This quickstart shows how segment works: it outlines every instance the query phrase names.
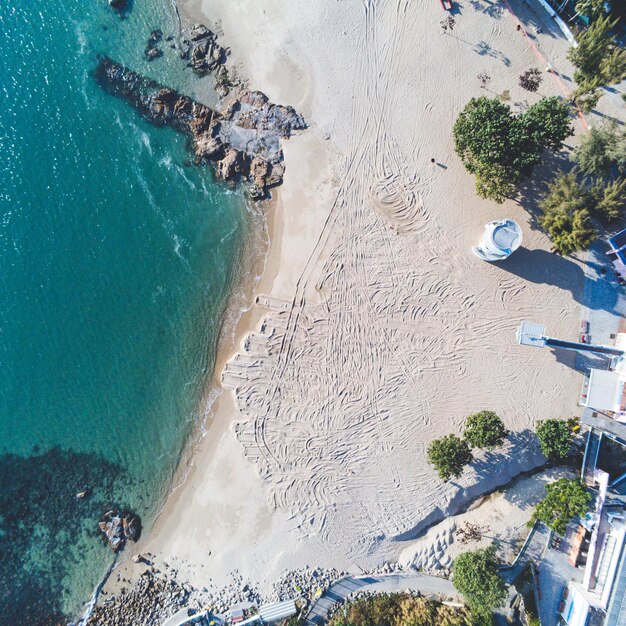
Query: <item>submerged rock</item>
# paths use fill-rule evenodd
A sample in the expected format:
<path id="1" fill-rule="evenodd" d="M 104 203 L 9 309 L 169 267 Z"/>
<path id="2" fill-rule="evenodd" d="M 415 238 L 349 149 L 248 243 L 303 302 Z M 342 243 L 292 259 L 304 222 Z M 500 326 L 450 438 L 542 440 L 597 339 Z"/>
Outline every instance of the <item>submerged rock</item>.
<path id="1" fill-rule="evenodd" d="M 114 9 L 119 12 L 123 11 L 127 8 L 128 4 L 128 0 L 108 0 L 109 5 Z"/>
<path id="2" fill-rule="evenodd" d="M 157 45 L 163 40 L 163 34 L 162 30 L 158 28 L 152 31 L 148 39 L 146 47 L 144 51 L 144 55 L 147 60 L 151 61 L 162 56 L 163 56 L 163 51 Z"/>

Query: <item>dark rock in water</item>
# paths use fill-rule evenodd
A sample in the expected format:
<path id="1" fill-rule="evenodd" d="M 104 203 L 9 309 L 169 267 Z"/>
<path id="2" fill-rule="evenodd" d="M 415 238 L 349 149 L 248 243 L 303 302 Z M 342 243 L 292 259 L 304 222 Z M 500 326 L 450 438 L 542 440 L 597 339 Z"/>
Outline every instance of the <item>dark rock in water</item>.
<path id="1" fill-rule="evenodd" d="M 306 128 L 304 120 L 293 108 L 272 104 L 262 92 L 239 89 L 233 93 L 223 115 L 188 97 L 136 73 L 107 57 L 101 57 L 94 73 L 97 80 L 108 92 L 125 99 L 150 123 L 161 126 L 166 125 L 189 136 L 195 164 L 214 162 L 217 179 L 228 181 L 247 179 L 255 184 L 250 193 L 252 197 L 265 197 L 268 188 L 282 183 L 284 172 L 283 157 L 279 139 L 289 137 L 294 131 Z"/>
<path id="2" fill-rule="evenodd" d="M 102 532 L 111 548 L 116 552 L 124 548 L 127 541 L 131 541 L 135 542 L 139 539 L 141 532 L 141 523 L 138 516 L 128 511 L 120 512 L 116 509 L 112 509 L 105 513 L 98 525 L 99 530 Z"/>
<path id="3" fill-rule="evenodd" d="M 163 36 L 163 34 L 162 30 L 157 28 L 152 31 L 148 40 L 149 43 L 153 43 L 154 44 L 158 43 L 162 40 Z"/>
<path id="4" fill-rule="evenodd" d="M 124 11 L 127 8 L 128 4 L 128 0 L 108 0 L 110 6 L 117 11 L 120 12 Z"/>
<path id="5" fill-rule="evenodd" d="M 163 52 L 160 48 L 154 47 L 147 47 L 144 52 L 145 58 L 149 61 L 159 58 L 163 56 Z"/>
<path id="6" fill-rule="evenodd" d="M 163 56 L 163 51 L 158 47 L 158 43 L 163 39 L 163 33 L 161 29 L 154 29 L 151 33 L 148 39 L 146 47 L 144 51 L 144 55 L 147 60 L 151 61 L 162 56 Z"/>
<path id="7" fill-rule="evenodd" d="M 0 624 L 46 626 L 54 624 L 66 624 L 70 616 L 63 616 L 62 597 L 63 582 L 76 566 L 75 556 L 70 556 L 77 545 L 94 541 L 93 530 L 104 509 L 115 494 L 127 491 L 128 487 L 122 468 L 97 455 L 56 449 L 28 456 L 0 455 L 0 558 L 4 570 L 0 578 Z M 75 494 L 85 490 L 85 484 L 90 486 L 89 496 L 78 500 Z M 36 560 L 27 555 L 37 555 Z"/>

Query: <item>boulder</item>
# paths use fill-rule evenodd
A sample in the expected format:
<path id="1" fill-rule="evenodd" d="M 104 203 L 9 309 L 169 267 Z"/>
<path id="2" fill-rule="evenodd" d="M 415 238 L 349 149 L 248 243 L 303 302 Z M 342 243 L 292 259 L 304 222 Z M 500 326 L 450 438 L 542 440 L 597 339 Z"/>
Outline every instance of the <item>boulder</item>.
<path id="1" fill-rule="evenodd" d="M 223 180 L 229 180 L 240 174 L 246 176 L 249 170 L 249 164 L 246 155 L 231 147 L 227 151 L 225 155 L 216 165 L 216 176 Z"/>
<path id="2" fill-rule="evenodd" d="M 224 157 L 224 153 L 222 141 L 217 137 L 213 137 L 210 132 L 206 132 L 195 137 L 194 151 L 197 157 L 208 160 L 218 160 Z"/>
<path id="3" fill-rule="evenodd" d="M 116 552 L 122 549 L 127 541 L 137 541 L 141 533 L 141 522 L 138 516 L 130 512 L 125 512 L 121 513 L 116 509 L 106 511 L 97 527 L 103 534 L 110 547 Z"/>
<path id="4" fill-rule="evenodd" d="M 149 61 L 154 60 L 163 56 L 163 52 L 160 48 L 154 47 L 147 47 L 144 53 L 145 58 Z"/>
<path id="5" fill-rule="evenodd" d="M 190 37 L 192 41 L 196 41 L 207 38 L 215 40 L 215 34 L 203 24 L 195 24 L 192 28 L 190 33 Z"/>

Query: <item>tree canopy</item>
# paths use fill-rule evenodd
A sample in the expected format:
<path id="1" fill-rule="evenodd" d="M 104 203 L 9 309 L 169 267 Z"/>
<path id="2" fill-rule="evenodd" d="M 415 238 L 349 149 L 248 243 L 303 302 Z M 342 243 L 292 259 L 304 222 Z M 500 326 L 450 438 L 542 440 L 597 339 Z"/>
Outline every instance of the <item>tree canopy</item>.
<path id="1" fill-rule="evenodd" d="M 452 434 L 451 434 L 435 440 L 430 445 L 427 452 L 427 460 L 434 466 L 442 480 L 447 481 L 452 477 L 457 478 L 461 475 L 465 466 L 473 461 L 473 456 L 467 442 Z"/>
<path id="2" fill-rule="evenodd" d="M 538 219 L 541 225 L 551 238 L 555 251 L 562 255 L 567 255 L 577 251 L 586 249 L 597 236 L 597 232 L 591 221 L 591 213 L 595 210 L 596 206 L 594 195 L 576 181 L 576 172 L 559 175 L 549 186 L 548 191 L 539 204 L 544 214 Z"/>
<path id="3" fill-rule="evenodd" d="M 595 94 L 597 100 L 602 92 L 595 92 L 599 86 L 617 84 L 626 77 L 626 52 L 615 42 L 612 32 L 618 21 L 607 15 L 603 15 L 592 21 L 588 29 L 579 36 L 577 46 L 571 48 L 568 52 L 568 57 L 575 67 L 574 79 L 579 85 L 574 94 L 574 98 L 577 102 L 586 95 Z"/>
<path id="4" fill-rule="evenodd" d="M 582 137 L 572 156 L 573 160 L 585 175 L 598 179 L 609 179 L 615 176 L 626 174 L 626 131 L 619 128 L 613 120 L 612 122 L 597 126 L 592 126 Z"/>
<path id="5" fill-rule="evenodd" d="M 496 554 L 496 546 L 492 544 L 491 546 L 481 549 L 460 554 L 454 562 L 452 570 L 453 576 L 453 583 L 457 590 L 462 593 L 472 613 L 484 616 L 489 614 L 504 603 L 507 597 L 506 586 L 498 574 Z"/>
<path id="6" fill-rule="evenodd" d="M 337 611 L 330 621 L 328 626 L 475 626 L 475 622 L 471 617 L 466 609 L 456 609 L 436 601 L 416 596 L 406 593 L 379 594 L 361 597 L 348 603 L 344 609 Z"/>
<path id="7" fill-rule="evenodd" d="M 571 449 L 573 438 L 573 434 L 572 429 L 569 423 L 560 419 L 550 419 L 538 422 L 537 430 L 537 434 L 542 452 L 546 457 L 553 459 L 563 459 L 567 457 Z"/>
<path id="8" fill-rule="evenodd" d="M 491 449 L 502 445 L 507 434 L 505 427 L 501 419 L 495 412 L 488 410 L 482 410 L 467 417 L 464 433 L 465 440 L 473 447 Z"/>
<path id="9" fill-rule="evenodd" d="M 531 174 L 535 165 L 539 163 L 543 149 L 559 150 L 564 140 L 573 133 L 570 121 L 569 107 L 558 97 L 544 98 L 519 115 L 514 115 L 509 106 L 497 99 L 481 97 L 471 99 L 457 118 L 453 130 L 456 151 L 468 171 L 476 175 L 476 191 L 482 197 L 492 199 L 500 203 L 517 193 L 517 187 L 522 178 Z"/>
<path id="10" fill-rule="evenodd" d="M 546 486 L 547 495 L 536 507 L 529 523 L 532 524 L 536 521 L 541 521 L 558 534 L 564 534 L 568 525 L 575 516 L 582 516 L 587 512 L 591 497 L 584 484 L 577 480 L 562 478 Z"/>

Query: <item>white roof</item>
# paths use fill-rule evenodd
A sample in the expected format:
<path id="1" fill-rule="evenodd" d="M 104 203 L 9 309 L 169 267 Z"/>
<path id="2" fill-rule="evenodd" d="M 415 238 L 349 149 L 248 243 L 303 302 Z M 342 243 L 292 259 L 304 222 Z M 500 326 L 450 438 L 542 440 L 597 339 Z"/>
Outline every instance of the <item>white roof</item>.
<path id="1" fill-rule="evenodd" d="M 589 382 L 586 399 L 584 401 L 585 406 L 599 410 L 605 410 L 619 412 L 620 408 L 624 383 L 620 378 L 619 372 L 611 371 L 591 369 L 590 371 Z"/>
<path id="2" fill-rule="evenodd" d="M 562 616 L 568 626 L 585 626 L 587 620 L 590 607 L 590 603 L 583 595 L 577 587 L 573 585 L 568 586 L 569 592 L 565 602 L 564 607 L 561 613 Z"/>
<path id="3" fill-rule="evenodd" d="M 517 330 L 517 340 L 520 345 L 526 345 L 536 347 L 541 347 L 545 346 L 545 338 L 546 326 L 543 324 L 528 322 L 522 322 Z"/>
<path id="4" fill-rule="evenodd" d="M 259 610 L 259 614 L 261 621 L 266 623 L 281 620 L 296 614 L 297 611 L 294 600 L 288 600 L 286 601 L 278 602 L 262 606 Z"/>

